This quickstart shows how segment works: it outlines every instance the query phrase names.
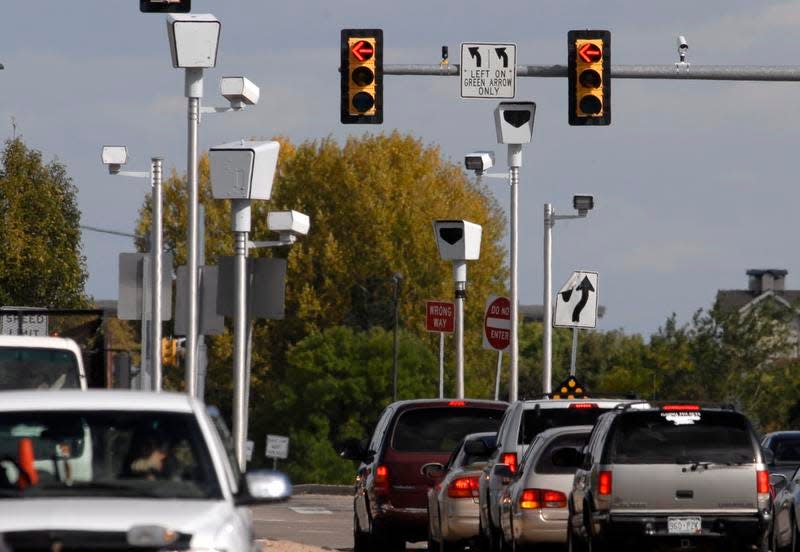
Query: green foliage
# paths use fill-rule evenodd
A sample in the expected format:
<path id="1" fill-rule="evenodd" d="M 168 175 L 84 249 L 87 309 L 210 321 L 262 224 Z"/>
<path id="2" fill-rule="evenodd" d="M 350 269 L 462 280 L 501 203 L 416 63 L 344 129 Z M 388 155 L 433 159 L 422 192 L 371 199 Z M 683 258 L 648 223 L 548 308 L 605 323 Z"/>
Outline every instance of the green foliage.
<path id="1" fill-rule="evenodd" d="M 0 305 L 12 305 L 59 308 L 76 308 L 85 306 L 84 286 L 87 276 L 85 258 L 81 255 L 80 214 L 76 201 L 77 190 L 63 165 L 56 161 L 44 164 L 41 152 L 27 148 L 21 138 L 6 141 L 2 156 L 2 167 L 0 171 L 0 234 L 3 244 L 0 248 Z"/>
<path id="2" fill-rule="evenodd" d="M 273 406 L 277 415 L 292 440 L 290 474 L 295 482 L 315 482 L 320 481 L 346 483 L 353 481 L 353 464 L 338 457 L 333 445 L 349 438 L 362 438 L 370 433 L 380 413 L 392 401 L 392 332 L 376 327 L 364 332 L 340 326 L 311 335 L 292 348 L 287 357 L 286 376 L 280 386 L 280 397 Z M 425 345 L 413 334 L 402 332 L 398 348 L 398 399 L 433 397 L 438 393 L 438 361 Z"/>

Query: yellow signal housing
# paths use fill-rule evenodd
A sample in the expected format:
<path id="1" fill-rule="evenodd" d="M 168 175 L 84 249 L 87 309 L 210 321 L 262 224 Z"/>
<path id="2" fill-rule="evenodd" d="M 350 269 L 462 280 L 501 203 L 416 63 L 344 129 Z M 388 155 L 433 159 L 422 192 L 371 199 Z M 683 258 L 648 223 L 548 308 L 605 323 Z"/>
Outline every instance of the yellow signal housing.
<path id="1" fill-rule="evenodd" d="M 350 79 L 349 94 L 350 94 L 349 113 L 354 116 L 369 116 L 377 114 L 376 89 L 375 73 L 376 69 L 376 58 L 374 54 L 376 50 L 376 40 L 372 38 L 362 38 L 352 37 L 348 39 Z M 363 111 L 358 108 L 359 103 L 356 96 L 360 94 L 368 94 L 372 101 L 372 107 Z"/>
<path id="2" fill-rule="evenodd" d="M 606 31 L 589 30 L 585 31 L 569 31 L 568 38 L 569 125 L 609 125 L 611 121 L 610 88 L 611 67 L 610 62 L 610 32 Z"/>
<path id="3" fill-rule="evenodd" d="M 576 57 L 578 84 L 576 91 L 576 106 L 579 116 L 596 117 L 602 117 L 604 108 L 603 80 L 605 76 L 603 69 L 603 54 L 604 44 L 602 40 L 597 39 L 593 40 L 576 40 Z M 601 52 L 599 56 L 589 55 L 597 51 Z M 595 105 L 599 106 L 599 110 L 594 108 Z M 587 62 L 587 57 L 593 61 Z M 594 98 L 598 99 L 599 103 L 594 101 Z M 599 75 L 599 79 L 594 76 Z"/>
<path id="4" fill-rule="evenodd" d="M 177 340 L 168 338 L 162 338 L 161 343 L 161 347 L 162 365 L 174 367 L 178 365 L 178 345 Z"/>
<path id="5" fill-rule="evenodd" d="M 381 29 L 343 29 L 341 37 L 341 123 L 346 124 L 381 124 L 383 120 L 383 35 Z"/>

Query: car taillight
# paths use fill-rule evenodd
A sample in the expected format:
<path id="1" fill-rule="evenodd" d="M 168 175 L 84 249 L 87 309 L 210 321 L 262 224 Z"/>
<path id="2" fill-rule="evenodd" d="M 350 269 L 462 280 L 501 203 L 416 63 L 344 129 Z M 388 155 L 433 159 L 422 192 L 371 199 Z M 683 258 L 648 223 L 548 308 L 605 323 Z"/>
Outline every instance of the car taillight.
<path id="1" fill-rule="evenodd" d="M 671 412 L 694 411 L 700 411 L 700 405 L 690 404 L 673 404 L 671 405 L 666 405 L 662 407 L 662 411 Z"/>
<path id="2" fill-rule="evenodd" d="M 516 453 L 504 453 L 501 459 L 501 463 L 508 465 L 512 473 L 516 473 L 517 469 L 517 457 Z"/>
<path id="3" fill-rule="evenodd" d="M 448 401 L 448 406 L 455 407 L 462 407 L 466 406 L 466 402 L 464 401 L 458 400 L 454 400 L 449 402 Z"/>
<path id="4" fill-rule="evenodd" d="M 388 494 L 390 488 L 389 473 L 388 467 L 384 465 L 379 465 L 376 469 L 374 479 L 375 492 L 382 495 L 384 494 Z"/>
<path id="5" fill-rule="evenodd" d="M 479 498 L 479 479 L 478 475 L 473 477 L 463 477 L 454 479 L 448 487 L 448 496 L 451 498 Z"/>
<path id="6" fill-rule="evenodd" d="M 567 504 L 567 498 L 565 494 L 558 491 L 538 489 L 525 489 L 520 498 L 520 507 L 523 509 L 538 509 L 561 508 L 566 508 Z"/>
<path id="7" fill-rule="evenodd" d="M 572 403 L 574 404 L 570 404 L 569 408 L 572 409 L 593 409 L 598 408 L 598 405 L 593 403 Z"/>
<path id="8" fill-rule="evenodd" d="M 612 472 L 608 471 L 600 471 L 598 479 L 598 494 L 601 496 L 610 496 L 612 493 L 612 489 L 613 481 Z"/>
<path id="9" fill-rule="evenodd" d="M 769 494 L 770 490 L 769 472 L 765 470 L 758 470 L 757 473 L 757 494 Z"/>

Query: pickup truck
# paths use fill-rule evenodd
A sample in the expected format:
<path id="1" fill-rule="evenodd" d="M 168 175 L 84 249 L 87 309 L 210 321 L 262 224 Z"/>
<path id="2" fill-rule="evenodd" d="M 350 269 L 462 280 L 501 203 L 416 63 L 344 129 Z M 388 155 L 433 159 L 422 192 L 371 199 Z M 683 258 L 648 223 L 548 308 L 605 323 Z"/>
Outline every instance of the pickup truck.
<path id="1" fill-rule="evenodd" d="M 87 389 L 87 380 L 80 348 L 72 339 L 53 337 L 21 336 L 0 335 L 0 390 L 31 389 Z"/>

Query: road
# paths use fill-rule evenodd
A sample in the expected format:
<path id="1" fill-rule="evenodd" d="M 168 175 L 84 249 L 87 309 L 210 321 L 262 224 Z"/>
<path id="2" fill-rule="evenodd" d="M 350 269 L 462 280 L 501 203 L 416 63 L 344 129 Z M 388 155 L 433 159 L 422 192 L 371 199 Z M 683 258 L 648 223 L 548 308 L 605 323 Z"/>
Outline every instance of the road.
<path id="1" fill-rule="evenodd" d="M 280 540 L 344 551 L 353 550 L 353 498 L 349 496 L 310 495 L 296 495 L 287 503 L 254 507 L 253 516 L 257 539 Z M 426 549 L 425 542 L 408 546 L 411 549 Z"/>

